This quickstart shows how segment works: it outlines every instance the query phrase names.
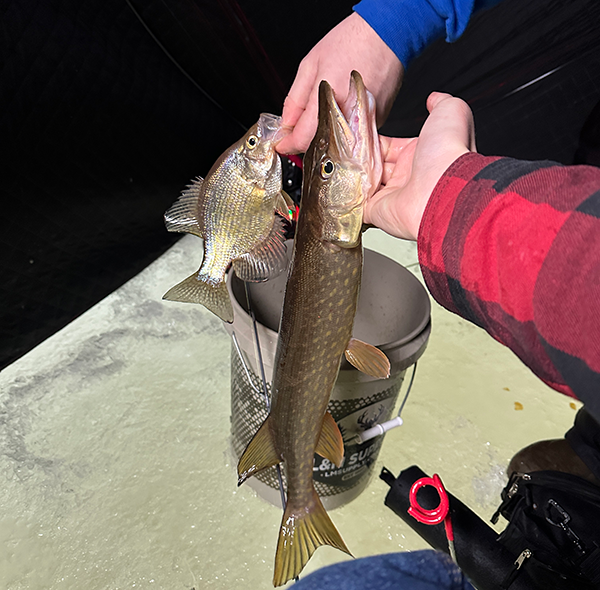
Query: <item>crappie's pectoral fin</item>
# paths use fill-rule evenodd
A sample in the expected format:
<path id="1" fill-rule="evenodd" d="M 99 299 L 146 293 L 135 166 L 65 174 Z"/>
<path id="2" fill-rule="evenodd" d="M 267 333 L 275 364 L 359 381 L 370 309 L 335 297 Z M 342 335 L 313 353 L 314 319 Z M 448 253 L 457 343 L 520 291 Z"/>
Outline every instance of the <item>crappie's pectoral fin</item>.
<path id="1" fill-rule="evenodd" d="M 243 281 L 260 282 L 268 280 L 277 276 L 287 268 L 287 261 L 285 239 L 285 222 L 280 216 L 274 216 L 274 222 L 270 233 L 266 240 L 260 244 L 250 252 L 234 260 L 232 264 L 234 270 L 237 276 Z"/>
<path id="2" fill-rule="evenodd" d="M 238 486 L 253 475 L 267 468 L 277 465 L 281 459 L 277 453 L 275 448 L 273 439 L 269 425 L 269 417 L 267 417 L 248 445 L 240 458 L 238 465 Z"/>
<path id="3" fill-rule="evenodd" d="M 199 176 L 181 195 L 178 199 L 167 211 L 164 216 L 165 224 L 168 231 L 173 232 L 181 232 L 194 234 L 201 238 L 205 235 L 200 213 L 201 205 L 199 200 L 203 179 Z"/>
<path id="4" fill-rule="evenodd" d="M 390 364 L 389 360 L 383 352 L 375 347 L 352 337 L 345 352 L 345 356 L 349 363 L 362 372 L 376 378 L 388 378 L 390 375 Z"/>
<path id="5" fill-rule="evenodd" d="M 198 278 L 198 273 L 195 273 L 169 290 L 163 297 L 163 299 L 181 302 L 201 304 L 227 323 L 232 323 L 234 319 L 233 309 L 225 281 L 222 281 L 214 285 L 204 281 Z"/>
<path id="6" fill-rule="evenodd" d="M 322 428 L 315 452 L 332 462 L 336 467 L 340 467 L 344 456 L 344 448 L 342 435 L 336 422 L 330 413 L 326 412 L 323 421 Z"/>
<path id="7" fill-rule="evenodd" d="M 276 201 L 276 209 L 279 214 L 283 216 L 286 220 L 290 221 L 295 213 L 297 207 L 295 203 L 291 197 L 282 189 Z"/>
<path id="8" fill-rule="evenodd" d="M 300 512 L 295 514 L 289 503 L 284 513 L 279 535 L 275 559 L 273 586 L 280 586 L 297 577 L 317 548 L 323 545 L 329 545 L 351 555 L 341 536 L 326 512 L 317 494 L 313 488 L 313 496 L 308 513 L 305 508 Z"/>

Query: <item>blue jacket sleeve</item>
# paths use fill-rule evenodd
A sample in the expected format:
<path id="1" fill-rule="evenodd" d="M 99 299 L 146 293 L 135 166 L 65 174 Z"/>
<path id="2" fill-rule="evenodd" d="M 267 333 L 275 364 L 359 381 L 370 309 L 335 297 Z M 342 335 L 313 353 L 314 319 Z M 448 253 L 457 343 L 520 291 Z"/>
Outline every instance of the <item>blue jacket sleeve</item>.
<path id="1" fill-rule="evenodd" d="M 501 0 L 363 0 L 352 8 L 370 25 L 397 56 L 405 67 L 432 42 L 445 34 L 447 42 L 453 42 L 462 35 L 473 13 L 480 9 L 490 7 L 496 4 Z"/>

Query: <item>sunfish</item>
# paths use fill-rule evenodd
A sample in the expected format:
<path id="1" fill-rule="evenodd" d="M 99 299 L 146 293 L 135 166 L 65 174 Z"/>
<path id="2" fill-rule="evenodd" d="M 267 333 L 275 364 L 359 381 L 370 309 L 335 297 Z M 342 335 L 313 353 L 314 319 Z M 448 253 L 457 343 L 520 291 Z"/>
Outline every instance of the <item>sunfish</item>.
<path id="1" fill-rule="evenodd" d="M 230 263 L 241 280 L 249 281 L 263 281 L 277 275 L 286 268 L 285 229 L 295 205 L 282 190 L 282 168 L 275 146 L 285 133 L 281 129 L 281 118 L 264 112 L 257 121 L 241 139 L 224 152 L 214 164 L 204 179 L 197 178 L 164 215 L 168 231 L 193 233 L 204 240 L 204 258 L 198 271 L 169 290 L 162 299 L 202 304 L 225 322 L 233 322 L 233 310 L 224 278 Z"/>

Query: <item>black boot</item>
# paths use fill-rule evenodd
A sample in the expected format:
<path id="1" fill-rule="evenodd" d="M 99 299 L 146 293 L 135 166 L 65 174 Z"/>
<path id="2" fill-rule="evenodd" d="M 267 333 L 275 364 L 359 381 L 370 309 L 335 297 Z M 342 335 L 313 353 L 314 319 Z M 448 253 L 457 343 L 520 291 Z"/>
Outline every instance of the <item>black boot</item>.
<path id="1" fill-rule="evenodd" d="M 600 425 L 583 407 L 576 416 L 574 425 L 566 434 L 564 439 L 547 440 L 534 443 L 518 452 L 510 461 L 507 474 L 509 478 L 514 472 L 530 472 L 547 470 L 573 474 L 600 486 Z"/>

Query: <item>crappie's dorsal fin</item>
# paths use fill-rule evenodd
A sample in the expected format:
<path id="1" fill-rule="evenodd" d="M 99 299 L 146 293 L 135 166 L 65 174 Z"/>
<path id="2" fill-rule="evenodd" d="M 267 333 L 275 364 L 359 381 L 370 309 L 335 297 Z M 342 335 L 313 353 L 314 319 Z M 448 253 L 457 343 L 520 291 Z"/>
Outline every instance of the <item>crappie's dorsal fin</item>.
<path id="1" fill-rule="evenodd" d="M 289 501 L 284 513 L 279 535 L 275 559 L 273 586 L 279 586 L 283 585 L 288 581 L 297 577 L 304 567 L 318 546 L 330 545 L 352 556 L 340 534 L 326 512 L 317 494 L 313 488 L 313 497 L 308 514 L 304 508 L 300 513 L 294 513 Z"/>
<path id="2" fill-rule="evenodd" d="M 291 220 L 295 212 L 297 207 L 295 203 L 291 197 L 283 190 L 281 190 L 276 202 L 276 211 L 284 218 L 289 221 Z"/>
<path id="3" fill-rule="evenodd" d="M 267 468 L 277 465 L 281 460 L 276 451 L 273 440 L 269 423 L 270 418 L 267 417 L 248 445 L 240 458 L 238 465 L 238 487 L 251 476 Z"/>
<path id="4" fill-rule="evenodd" d="M 243 281 L 260 282 L 268 280 L 277 276 L 287 268 L 287 261 L 285 239 L 285 231 L 286 221 L 277 215 L 274 215 L 274 222 L 270 233 L 266 240 L 260 244 L 250 252 L 233 261 L 232 266 L 237 276 Z"/>
<path id="5" fill-rule="evenodd" d="M 315 452 L 332 462 L 336 467 L 340 467 L 344 456 L 344 448 L 342 435 L 336 422 L 330 413 L 326 412 L 323 421 L 322 428 Z"/>
<path id="6" fill-rule="evenodd" d="M 199 199 L 201 189 L 203 182 L 202 178 L 198 177 L 184 190 L 179 198 L 167 211 L 164 216 L 166 227 L 169 232 L 179 232 L 190 233 L 202 238 L 204 237 L 204 232 L 200 209 L 201 207 Z"/>
<path id="7" fill-rule="evenodd" d="M 163 296 L 163 299 L 181 302 L 201 304 L 227 323 L 232 323 L 234 319 L 233 309 L 226 283 L 222 281 L 214 285 L 204 281 L 199 278 L 199 273 L 195 273 L 172 288 Z"/>
<path id="8" fill-rule="evenodd" d="M 362 372 L 376 378 L 388 378 L 390 375 L 390 364 L 389 360 L 383 352 L 374 346 L 352 337 L 345 352 L 345 356 L 349 363 Z"/>

